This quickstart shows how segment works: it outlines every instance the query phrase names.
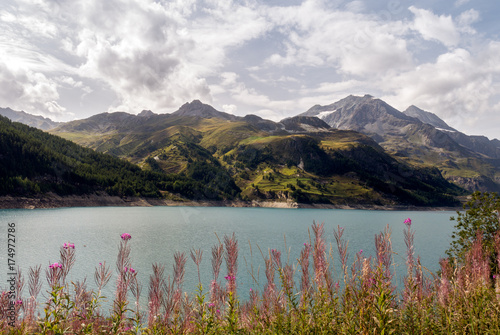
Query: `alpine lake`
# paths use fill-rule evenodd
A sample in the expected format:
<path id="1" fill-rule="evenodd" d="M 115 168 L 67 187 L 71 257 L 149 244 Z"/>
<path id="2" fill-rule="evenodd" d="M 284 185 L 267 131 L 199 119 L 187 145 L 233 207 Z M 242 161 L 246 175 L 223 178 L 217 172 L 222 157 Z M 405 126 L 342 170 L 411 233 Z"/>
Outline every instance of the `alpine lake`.
<path id="1" fill-rule="evenodd" d="M 94 288 L 94 272 L 99 263 L 107 263 L 114 273 L 103 294 L 112 301 L 117 272 L 116 261 L 121 234 L 128 233 L 132 236 L 130 241 L 132 266 L 136 271 L 143 288 L 142 296 L 146 297 L 153 263 L 165 265 L 166 275 L 171 275 L 175 252 L 184 252 L 188 258 L 183 290 L 193 294 L 199 285 L 196 267 L 190 256 L 190 249 L 200 249 L 204 252 L 200 268 L 203 289 L 207 292 L 212 279 L 211 248 L 224 239 L 225 235 L 235 234 L 239 248 L 237 280 L 238 293 L 242 299 L 246 299 L 250 289 L 261 291 L 266 282 L 264 260 L 271 248 L 282 251 L 282 262 L 291 262 L 299 274 L 297 259 L 305 243 L 314 243 L 312 223 L 324 223 L 326 243 L 331 265 L 330 269 L 336 281 L 341 280 L 340 267 L 333 231 L 339 226 L 345 229 L 344 238 L 348 240 L 349 264 L 353 263 L 359 252 L 365 257 L 375 256 L 374 237 L 389 225 L 392 233 L 392 244 L 396 286 L 400 286 L 406 270 L 405 266 L 406 248 L 403 235 L 405 218 L 412 218 L 412 228 L 415 232 L 415 255 L 419 256 L 426 275 L 432 276 L 439 268 L 439 259 L 445 257 L 445 251 L 449 247 L 455 223 L 449 219 L 457 213 L 453 211 L 394 211 L 323 209 L 292 209 L 212 207 L 91 207 L 25 210 L 0 210 L 1 244 L 5 248 L 0 255 L 0 288 L 7 288 L 8 261 L 7 246 L 9 224 L 15 223 L 15 264 L 25 276 L 26 282 L 29 267 L 42 265 L 42 277 L 49 265 L 59 261 L 59 249 L 65 242 L 75 243 L 76 261 L 68 277 L 68 282 L 86 281 L 88 288 Z M 46 283 L 43 277 L 44 286 L 39 301 L 48 296 Z M 223 262 L 219 281 L 224 284 L 225 266 Z"/>

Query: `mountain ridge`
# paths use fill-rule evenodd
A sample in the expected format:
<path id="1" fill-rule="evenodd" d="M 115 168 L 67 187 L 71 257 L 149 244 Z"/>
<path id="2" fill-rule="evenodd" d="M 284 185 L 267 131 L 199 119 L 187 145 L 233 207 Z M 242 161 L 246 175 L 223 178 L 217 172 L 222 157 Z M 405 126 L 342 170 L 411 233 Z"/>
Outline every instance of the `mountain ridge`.
<path id="1" fill-rule="evenodd" d="M 82 120 L 71 121 L 61 124 L 50 132 L 100 152 L 107 153 L 139 165 L 142 169 L 192 178 L 222 192 L 246 201 L 277 201 L 360 205 L 365 204 L 389 206 L 415 204 L 421 206 L 453 203 L 452 198 L 464 193 L 448 182 L 453 182 L 470 190 L 497 187 L 495 159 L 486 157 L 452 139 L 447 132 L 397 110 L 381 100 L 368 95 L 357 97 L 352 95 L 327 106 L 316 105 L 304 113 L 276 122 L 253 115 L 237 116 L 222 112 L 197 100 L 184 104 L 175 112 L 168 114 L 158 114 L 145 110 L 137 115 L 123 112 L 101 113 Z M 345 128 L 336 129 L 325 120 L 338 123 L 332 125 Z M 349 120 L 345 117 L 351 112 L 356 116 Z M 465 157 L 465 163 L 459 160 Z"/>
<path id="2" fill-rule="evenodd" d="M 0 108 L 0 115 L 4 116 L 8 118 L 13 121 L 18 122 L 40 129 L 44 130 L 48 130 L 56 127 L 61 122 L 56 122 L 42 116 L 30 114 L 23 111 L 15 111 L 8 107 L 6 108 Z"/>
<path id="3" fill-rule="evenodd" d="M 296 116 L 275 122 L 253 115 L 242 117 L 228 115 L 196 100 L 185 104 L 172 114 L 151 115 L 151 119 L 130 127 L 139 116 L 102 114 L 97 118 L 116 119 L 109 132 L 90 135 L 74 127 L 86 122 L 93 123 L 94 118 L 65 124 L 53 130 L 54 134 L 69 138 L 94 149 L 126 159 L 147 169 L 184 174 L 190 177 L 202 178 L 205 183 L 215 179 L 228 182 L 232 179 L 241 190 L 241 198 L 245 200 L 267 200 L 318 203 L 377 203 L 390 204 L 403 203 L 426 204 L 451 201 L 444 193 L 458 195 L 461 191 L 445 181 L 437 170 L 410 167 L 390 156 L 372 139 L 355 131 L 337 130 L 316 117 Z M 415 177 L 409 181 L 402 176 L 404 170 Z M 204 174 L 212 175 L 206 180 Z M 435 197 L 442 200 L 430 200 Z"/>
<path id="4" fill-rule="evenodd" d="M 406 115 L 413 117 L 421 121 L 421 122 L 429 124 L 441 130 L 445 130 L 453 132 L 456 132 L 457 130 L 451 127 L 444 121 L 435 114 L 430 112 L 425 111 L 413 105 L 409 106 L 406 110 L 402 112 Z"/>
<path id="5" fill-rule="evenodd" d="M 490 140 L 485 137 L 469 136 L 457 131 L 450 127 L 436 115 L 422 110 L 417 107 L 410 107 L 404 114 L 381 100 L 368 95 L 357 97 L 351 95 L 332 104 L 323 106 L 316 105 L 300 115 L 316 116 L 321 118 L 331 126 L 341 129 L 349 129 L 361 132 L 371 137 L 384 147 L 390 153 L 413 164 L 438 167 L 445 177 L 472 191 L 479 190 L 500 191 L 500 168 L 495 161 L 500 158 L 500 147 L 497 140 Z"/>

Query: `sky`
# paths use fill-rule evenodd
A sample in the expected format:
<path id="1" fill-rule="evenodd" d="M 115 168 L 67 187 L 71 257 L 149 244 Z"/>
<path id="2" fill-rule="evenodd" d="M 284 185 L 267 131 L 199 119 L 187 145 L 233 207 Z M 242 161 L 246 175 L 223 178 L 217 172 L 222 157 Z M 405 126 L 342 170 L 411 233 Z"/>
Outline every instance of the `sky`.
<path id="1" fill-rule="evenodd" d="M 500 139 L 500 2 L 489 0 L 446 0 L 438 1 L 378 0 L 352 1 L 330 0 L 169 0 L 2 0 L 0 4 L 0 106 L 48 117 L 55 121 L 66 121 L 85 118 L 103 112 L 123 111 L 135 114 L 147 109 L 157 113 L 171 113 L 187 102 L 197 99 L 220 110 L 237 115 L 255 114 L 275 121 L 304 112 L 314 105 L 330 104 L 350 95 L 370 94 L 385 101 L 402 112 L 412 104 L 436 114 L 453 127 L 468 134 Z"/>

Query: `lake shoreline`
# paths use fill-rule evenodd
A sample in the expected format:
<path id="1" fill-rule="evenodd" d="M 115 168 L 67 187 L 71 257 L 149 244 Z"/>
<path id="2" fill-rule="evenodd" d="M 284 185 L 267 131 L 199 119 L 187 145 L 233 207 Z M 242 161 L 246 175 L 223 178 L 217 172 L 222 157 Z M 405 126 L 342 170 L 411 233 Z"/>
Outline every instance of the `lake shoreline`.
<path id="1" fill-rule="evenodd" d="M 384 210 L 433 211 L 449 211 L 462 210 L 462 207 L 430 207 L 408 206 L 386 206 L 363 204 L 347 204 L 343 205 L 325 204 L 306 204 L 289 201 L 285 202 L 261 201 L 177 201 L 161 199 L 134 197 L 121 197 L 98 194 L 82 195 L 61 196 L 54 194 L 49 194 L 43 197 L 24 197 L 0 196 L 0 209 L 42 209 L 76 207 L 145 207 L 162 206 L 213 207 L 247 207 L 270 208 L 282 208 L 337 209 Z"/>

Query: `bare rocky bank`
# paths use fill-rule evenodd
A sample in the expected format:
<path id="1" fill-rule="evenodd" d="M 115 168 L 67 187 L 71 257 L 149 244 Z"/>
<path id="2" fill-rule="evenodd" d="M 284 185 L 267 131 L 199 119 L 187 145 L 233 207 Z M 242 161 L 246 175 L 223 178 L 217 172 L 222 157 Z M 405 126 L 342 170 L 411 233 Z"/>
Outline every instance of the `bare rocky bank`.
<path id="1" fill-rule="evenodd" d="M 161 206 L 189 206 L 212 207 L 251 207 L 274 208 L 300 208 L 323 209 L 355 209 L 378 210 L 461 210 L 461 208 L 445 207 L 426 207 L 404 206 L 384 206 L 352 204 L 339 205 L 327 204 L 306 204 L 289 201 L 283 202 L 259 201 L 178 201 L 159 199 L 135 197 L 120 197 L 101 194 L 61 196 L 54 194 L 47 194 L 42 197 L 24 197 L 0 196 L 0 209 L 35 209 L 52 208 L 75 207 L 102 207 L 106 206 L 121 207 L 129 207 L 138 206 L 142 207 Z"/>
<path id="2" fill-rule="evenodd" d="M 159 206 L 191 206 L 214 207 L 259 207 L 282 208 L 299 208 L 298 204 L 294 202 L 266 202 L 222 201 L 177 201 L 151 198 L 110 196 L 102 194 L 82 195 L 61 196 L 54 194 L 48 194 L 41 197 L 24 197 L 0 196 L 0 209 L 37 209 L 50 208 L 73 207 L 101 207 L 105 206 L 128 207 L 138 206 L 142 207 Z"/>

